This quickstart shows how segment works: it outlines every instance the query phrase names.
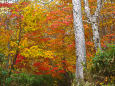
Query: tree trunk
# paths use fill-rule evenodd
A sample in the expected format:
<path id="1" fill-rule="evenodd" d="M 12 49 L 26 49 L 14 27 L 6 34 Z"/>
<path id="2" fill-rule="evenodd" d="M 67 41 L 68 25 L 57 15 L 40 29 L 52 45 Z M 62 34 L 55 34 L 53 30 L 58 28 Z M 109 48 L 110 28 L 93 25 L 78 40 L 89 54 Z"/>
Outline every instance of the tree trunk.
<path id="1" fill-rule="evenodd" d="M 96 22 L 97 18 L 96 17 L 92 17 L 92 24 L 93 36 L 94 43 L 96 51 L 99 49 L 101 50 L 101 47 L 99 34 L 97 20 Z"/>
<path id="2" fill-rule="evenodd" d="M 75 36 L 76 50 L 76 78 L 79 79 L 84 79 L 83 64 L 87 63 L 86 62 L 86 60 L 85 56 L 86 58 L 85 54 L 86 56 L 85 43 L 84 30 L 82 20 L 81 5 L 81 0 L 72 0 L 73 6 L 73 12 L 74 24 Z"/>
<path id="3" fill-rule="evenodd" d="M 89 0 L 84 0 L 85 4 L 85 12 L 88 19 L 88 21 L 90 21 L 92 27 L 93 33 L 93 38 L 96 51 L 99 49 L 101 50 L 100 38 L 99 35 L 98 26 L 97 19 L 99 15 L 99 13 L 101 9 L 102 5 L 102 1 L 101 0 L 97 0 L 97 7 L 95 12 L 94 15 L 91 15 L 89 6 L 88 1 Z"/>

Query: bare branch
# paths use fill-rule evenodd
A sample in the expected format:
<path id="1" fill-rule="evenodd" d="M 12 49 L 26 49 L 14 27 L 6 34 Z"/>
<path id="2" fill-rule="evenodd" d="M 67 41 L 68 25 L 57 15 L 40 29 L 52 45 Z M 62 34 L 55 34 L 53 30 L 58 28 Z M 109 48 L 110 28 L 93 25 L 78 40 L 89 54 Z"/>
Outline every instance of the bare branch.
<path id="1" fill-rule="evenodd" d="M 50 1 L 46 2 L 39 0 L 39 2 L 41 2 L 43 4 L 48 4 L 52 2 L 54 0 L 48 0 Z"/>

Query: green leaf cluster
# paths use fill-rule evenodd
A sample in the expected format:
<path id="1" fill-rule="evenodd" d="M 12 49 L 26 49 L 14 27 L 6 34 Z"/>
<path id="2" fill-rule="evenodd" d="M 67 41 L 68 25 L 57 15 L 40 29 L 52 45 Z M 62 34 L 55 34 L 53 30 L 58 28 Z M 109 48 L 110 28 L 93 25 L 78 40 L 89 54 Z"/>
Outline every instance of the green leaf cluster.
<path id="1" fill-rule="evenodd" d="M 105 51 L 101 52 L 96 55 L 95 56 L 92 61 L 93 64 L 91 68 L 91 73 L 94 77 L 94 79 L 98 79 L 103 81 L 105 78 L 106 76 L 109 80 L 107 81 L 111 81 L 112 78 L 109 77 L 114 77 L 115 75 L 115 68 L 114 70 L 115 66 L 115 46 L 114 45 L 112 46 L 108 46 L 108 47 Z"/>

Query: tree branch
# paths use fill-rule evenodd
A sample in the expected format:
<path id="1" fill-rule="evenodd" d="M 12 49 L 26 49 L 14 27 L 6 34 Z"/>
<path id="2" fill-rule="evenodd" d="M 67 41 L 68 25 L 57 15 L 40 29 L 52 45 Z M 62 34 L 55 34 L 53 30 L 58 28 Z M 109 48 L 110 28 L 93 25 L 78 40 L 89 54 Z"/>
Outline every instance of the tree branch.
<path id="1" fill-rule="evenodd" d="M 39 2 L 41 2 L 43 4 L 48 4 L 54 0 L 51 0 L 47 2 L 46 2 L 39 0 Z"/>

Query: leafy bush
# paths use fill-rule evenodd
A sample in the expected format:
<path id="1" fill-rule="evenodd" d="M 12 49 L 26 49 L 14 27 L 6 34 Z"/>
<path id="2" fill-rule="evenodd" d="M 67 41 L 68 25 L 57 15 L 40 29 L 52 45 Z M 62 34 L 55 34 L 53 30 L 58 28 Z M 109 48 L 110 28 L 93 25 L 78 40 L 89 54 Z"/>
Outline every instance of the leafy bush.
<path id="1" fill-rule="evenodd" d="M 59 75 L 63 78 L 59 79 L 55 80 L 57 81 L 58 86 L 71 86 L 72 83 L 74 78 L 75 78 L 75 74 L 72 73 L 68 71 L 68 72 L 63 73 L 65 74 L 61 74 Z M 66 83 L 65 84 L 65 82 L 66 82 Z"/>
<path id="2" fill-rule="evenodd" d="M 95 80 L 102 81 L 104 80 L 106 83 L 111 81 L 112 82 L 113 81 L 113 77 L 115 77 L 115 69 L 114 71 L 115 65 L 115 46 L 113 45 L 114 46 L 110 46 L 103 52 L 99 52 L 101 53 L 96 54 L 92 61 L 93 64 L 91 68 L 91 72 Z"/>
<path id="3" fill-rule="evenodd" d="M 33 78 L 29 75 L 28 74 L 20 73 L 18 74 L 11 74 L 10 78 L 12 79 L 12 80 L 9 86 L 30 86 L 32 83 Z"/>
<path id="4" fill-rule="evenodd" d="M 3 86 L 10 83 L 11 79 L 12 78 L 8 78 L 8 71 L 3 69 L 0 67 L 0 86 Z"/>
<path id="5" fill-rule="evenodd" d="M 11 76 L 10 77 L 6 77 L 3 81 L 3 82 L 0 83 L 7 85 L 5 86 L 55 86 L 53 85 L 55 80 L 51 75 L 31 75 L 23 73 L 19 73 L 17 74 L 11 74 Z M 4 86 L 2 85 L 0 85 L 0 86 Z"/>
<path id="6" fill-rule="evenodd" d="M 64 79 L 66 78 L 62 78 L 66 75 L 61 74 L 63 75 L 61 75 L 62 77 L 61 79 L 54 77 L 53 77 L 50 75 L 33 75 L 29 74 L 31 75 L 24 73 L 20 73 L 16 74 L 12 73 L 10 74 L 12 75 L 8 76 L 8 72 L 7 71 L 3 71 L 2 69 L 2 75 L 1 73 L 0 79 L 1 83 L 0 86 L 71 86 L 67 84 L 69 83 L 68 82 L 67 79 L 69 78 Z"/>
<path id="7" fill-rule="evenodd" d="M 5 84 L 10 82 L 10 79 L 6 77 L 8 77 L 8 72 L 5 68 L 6 61 L 5 57 L 6 57 L 4 54 L 0 53 L 0 86 L 6 85 Z"/>
<path id="8" fill-rule="evenodd" d="M 3 60 L 5 56 L 5 55 L 0 53 L 0 63 L 4 61 Z"/>
<path id="9" fill-rule="evenodd" d="M 55 78 L 54 78 L 50 75 L 34 75 L 33 78 L 34 76 L 33 82 L 31 86 L 55 86 L 53 84 L 55 80 Z"/>

